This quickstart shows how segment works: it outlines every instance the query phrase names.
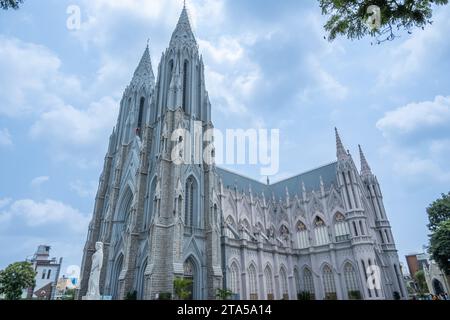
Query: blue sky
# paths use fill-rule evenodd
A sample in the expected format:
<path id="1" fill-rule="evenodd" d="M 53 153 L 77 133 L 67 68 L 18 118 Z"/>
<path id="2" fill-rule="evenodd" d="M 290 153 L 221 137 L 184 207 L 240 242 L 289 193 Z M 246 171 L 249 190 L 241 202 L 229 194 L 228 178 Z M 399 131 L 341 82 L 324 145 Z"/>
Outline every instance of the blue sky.
<path id="1" fill-rule="evenodd" d="M 281 128 L 280 173 L 272 181 L 296 174 L 335 160 L 334 126 L 338 127 L 345 144 L 358 164 L 357 144 L 362 145 L 372 169 L 379 179 L 400 255 L 421 250 L 427 239 L 425 207 L 450 187 L 450 66 L 450 6 L 436 9 L 433 25 L 409 35 L 403 35 L 394 41 L 372 46 L 368 38 L 352 42 L 342 38 L 330 43 L 324 40 L 323 19 L 317 1 L 262 1 L 189 0 L 188 7 L 206 67 L 206 80 L 212 104 L 214 125 L 218 128 Z M 0 268 L 31 255 L 39 244 L 53 245 L 52 255 L 65 257 L 65 266 L 79 264 L 110 132 L 115 124 L 121 95 L 131 79 L 149 37 L 154 71 L 176 25 L 182 6 L 182 0 L 66 1 L 56 0 L 28 1 L 19 11 L 0 11 Z M 81 10 L 81 29 L 69 30 L 66 26 L 68 5 L 78 5 Z M 233 169 L 260 180 L 258 167 L 234 167 Z"/>

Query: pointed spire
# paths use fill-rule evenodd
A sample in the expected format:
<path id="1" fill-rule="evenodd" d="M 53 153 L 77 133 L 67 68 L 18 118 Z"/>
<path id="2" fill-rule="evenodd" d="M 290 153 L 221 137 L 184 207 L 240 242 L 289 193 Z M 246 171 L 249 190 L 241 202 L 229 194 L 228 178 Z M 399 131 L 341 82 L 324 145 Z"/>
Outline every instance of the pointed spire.
<path id="1" fill-rule="evenodd" d="M 337 128 L 335 128 L 336 140 L 337 159 L 340 160 L 344 160 L 348 158 L 348 153 L 346 152 L 341 139 Z"/>
<path id="2" fill-rule="evenodd" d="M 371 169 L 367 161 L 361 146 L 359 145 L 358 144 L 360 154 L 361 168 L 361 175 L 363 175 L 372 174 Z"/>
<path id="3" fill-rule="evenodd" d="M 176 27 L 172 35 L 170 43 L 170 47 L 181 46 L 192 46 L 197 47 L 197 43 L 194 35 L 192 29 L 189 18 L 188 12 L 186 7 L 186 3 L 184 1 L 184 5 L 179 19 Z"/>
<path id="4" fill-rule="evenodd" d="M 132 87 L 137 87 L 143 84 L 147 87 L 154 85 L 155 81 L 155 77 L 153 72 L 151 59 L 149 50 L 149 46 L 147 42 L 147 45 L 139 64 L 135 71 L 131 84 Z"/>

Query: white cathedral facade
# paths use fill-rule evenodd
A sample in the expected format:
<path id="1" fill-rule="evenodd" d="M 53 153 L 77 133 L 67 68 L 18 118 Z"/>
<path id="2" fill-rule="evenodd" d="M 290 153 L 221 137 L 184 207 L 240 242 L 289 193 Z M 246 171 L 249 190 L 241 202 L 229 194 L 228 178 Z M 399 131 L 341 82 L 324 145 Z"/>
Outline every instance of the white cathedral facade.
<path id="1" fill-rule="evenodd" d="M 163 294 L 174 294 L 173 282 L 177 276 L 192 279 L 191 299 L 215 299 L 218 288 L 232 290 L 234 299 L 296 299 L 300 296 L 312 299 L 380 299 L 407 298 L 394 240 L 384 206 L 380 187 L 361 150 L 361 172 L 357 169 L 351 156 L 345 149 L 336 130 L 337 158 L 333 163 L 274 184 L 264 184 L 209 164 L 176 164 L 170 159 L 174 142 L 170 139 L 172 131 L 183 128 L 193 133 L 193 125 L 201 120 L 203 132 L 212 128 L 211 106 L 205 86 L 204 65 L 184 7 L 167 50 L 162 54 L 156 82 L 147 46 L 130 84 L 124 92 L 117 124 L 110 137 L 83 256 L 79 297 L 85 295 L 89 279 L 91 259 L 97 241 L 104 242 L 104 260 L 100 282 L 101 295 L 122 299 L 135 291 L 138 299 L 156 299 Z M 206 146 L 194 145 L 203 150 Z"/>

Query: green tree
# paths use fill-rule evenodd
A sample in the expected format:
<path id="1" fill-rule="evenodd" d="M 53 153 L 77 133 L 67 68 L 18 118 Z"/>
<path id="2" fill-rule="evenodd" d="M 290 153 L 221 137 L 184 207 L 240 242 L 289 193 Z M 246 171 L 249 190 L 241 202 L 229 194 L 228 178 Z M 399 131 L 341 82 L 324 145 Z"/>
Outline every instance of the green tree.
<path id="1" fill-rule="evenodd" d="M 430 242 L 430 246 L 429 251 L 433 260 L 434 260 L 445 273 L 448 277 L 450 274 L 450 220 L 446 220 L 448 221 L 441 222 L 434 233 L 431 235 Z"/>
<path id="2" fill-rule="evenodd" d="M 419 289 L 419 293 L 422 294 L 426 293 L 428 291 L 427 282 L 426 284 L 425 274 L 423 270 L 420 270 L 416 272 L 414 276 L 415 279 Z"/>
<path id="3" fill-rule="evenodd" d="M 186 300 L 193 293 L 189 290 L 193 282 L 192 280 L 178 277 L 174 280 L 174 288 L 175 294 L 179 300 Z"/>
<path id="4" fill-rule="evenodd" d="M 24 0 L 0 0 L 0 8 L 6 10 L 10 9 L 9 8 L 13 9 L 17 9 L 19 8 L 19 4 L 23 3 Z"/>
<path id="5" fill-rule="evenodd" d="M 321 10 L 323 15 L 327 16 L 328 20 L 324 27 L 328 34 L 328 40 L 332 41 L 338 36 L 345 36 L 350 40 L 359 39 L 368 35 L 376 37 L 378 43 L 387 40 L 394 40 L 396 31 L 406 31 L 410 34 L 414 28 L 423 28 L 427 25 L 432 23 L 431 19 L 434 9 L 433 5 L 444 5 L 448 3 L 448 0 L 319 0 Z M 375 5 L 379 7 L 380 11 L 380 25 L 376 28 L 371 28 L 367 22 L 375 13 L 368 11 L 370 5 Z"/>
<path id="6" fill-rule="evenodd" d="M 36 273 L 33 269 L 32 264 L 28 262 L 17 262 L 10 265 L 4 270 L 0 271 L 0 294 L 5 294 L 6 300 L 19 300 L 21 296 L 24 289 L 35 286 L 35 279 Z"/>
<path id="7" fill-rule="evenodd" d="M 429 221 L 430 223 L 426 226 L 431 230 L 429 231 L 435 232 L 438 227 L 440 223 L 450 220 L 450 192 L 446 195 L 442 193 L 442 198 L 440 198 L 435 201 L 426 209 L 428 214 Z"/>
<path id="8" fill-rule="evenodd" d="M 227 289 L 222 289 L 218 288 L 217 291 L 216 297 L 221 300 L 227 300 L 233 296 L 233 292 Z"/>

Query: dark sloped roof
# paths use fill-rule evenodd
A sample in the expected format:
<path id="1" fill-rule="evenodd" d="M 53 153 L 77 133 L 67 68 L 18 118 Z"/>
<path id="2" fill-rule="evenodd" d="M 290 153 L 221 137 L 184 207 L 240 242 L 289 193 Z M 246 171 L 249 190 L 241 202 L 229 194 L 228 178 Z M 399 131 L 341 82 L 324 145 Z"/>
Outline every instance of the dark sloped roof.
<path id="1" fill-rule="evenodd" d="M 287 187 L 291 195 L 299 194 L 302 189 L 302 181 L 304 184 L 307 192 L 316 191 L 320 190 L 320 178 L 321 176 L 325 187 L 328 188 L 333 184 L 337 186 L 336 169 L 337 162 L 332 163 L 278 182 L 270 185 L 265 184 L 256 180 L 222 168 L 216 167 L 216 171 L 221 179 L 225 188 L 229 187 L 231 189 L 236 186 L 239 191 L 245 190 L 244 191 L 248 192 L 250 185 L 254 195 L 264 193 L 267 197 L 271 197 L 273 193 L 277 198 L 281 197 L 284 198 L 286 194 L 286 187 Z"/>

